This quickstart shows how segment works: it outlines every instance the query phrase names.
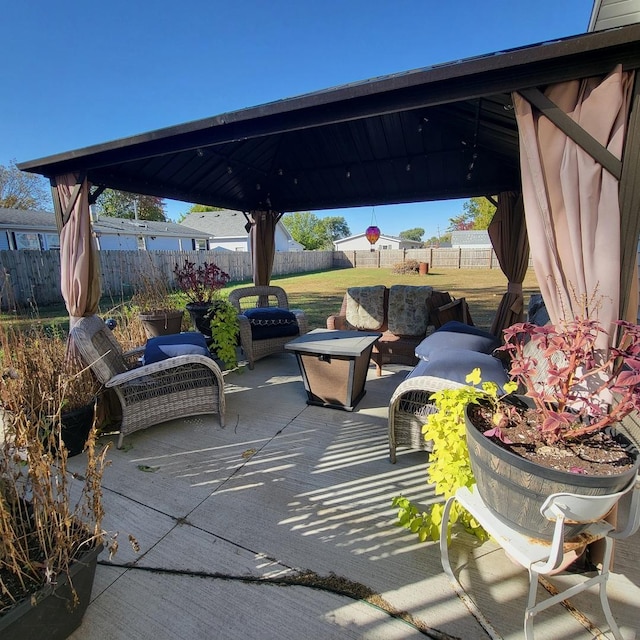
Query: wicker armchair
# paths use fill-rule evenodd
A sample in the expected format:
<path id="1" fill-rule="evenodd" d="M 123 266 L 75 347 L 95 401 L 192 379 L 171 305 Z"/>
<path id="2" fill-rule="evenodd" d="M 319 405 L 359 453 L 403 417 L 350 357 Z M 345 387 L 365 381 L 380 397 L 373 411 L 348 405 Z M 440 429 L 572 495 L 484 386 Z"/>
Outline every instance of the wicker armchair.
<path id="1" fill-rule="evenodd" d="M 284 345 L 299 336 L 308 333 L 308 325 L 306 317 L 303 311 L 298 309 L 290 309 L 286 292 L 281 287 L 273 286 L 252 286 L 234 290 L 229 296 L 229 301 L 237 308 L 240 327 L 240 335 L 241 345 L 248 362 L 249 369 L 253 369 L 255 361 L 269 355 L 285 351 Z M 279 309 L 294 314 L 297 327 L 286 336 L 278 336 L 259 339 L 255 338 L 252 331 L 252 322 L 245 312 L 256 309 Z"/>
<path id="2" fill-rule="evenodd" d="M 120 402 L 122 413 L 122 420 L 117 447 L 121 448 L 125 435 L 169 420 L 203 414 L 219 414 L 220 426 L 224 427 L 225 405 L 223 376 L 218 366 L 211 358 L 201 355 L 180 355 L 158 362 L 135 368 L 128 368 L 126 360 L 126 355 L 102 319 L 94 315 L 80 319 L 71 331 L 72 339 L 84 362 L 90 367 L 96 378 L 108 388 L 113 389 Z"/>
<path id="3" fill-rule="evenodd" d="M 396 388 L 390 400 L 388 420 L 389 454 L 391 464 L 396 462 L 396 446 L 405 446 L 414 449 L 430 451 L 429 443 L 425 441 L 421 428 L 426 424 L 428 415 L 438 411 L 430 399 L 432 394 L 443 389 L 455 389 L 465 386 L 452 380 L 431 376 L 414 376 L 406 379 Z"/>

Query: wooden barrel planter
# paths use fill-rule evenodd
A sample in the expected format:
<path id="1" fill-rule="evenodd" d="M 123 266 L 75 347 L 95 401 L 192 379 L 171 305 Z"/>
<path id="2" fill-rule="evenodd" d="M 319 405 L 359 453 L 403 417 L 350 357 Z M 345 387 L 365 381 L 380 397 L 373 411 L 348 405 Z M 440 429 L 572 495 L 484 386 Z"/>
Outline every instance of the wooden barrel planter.
<path id="1" fill-rule="evenodd" d="M 623 434 L 612 431 L 619 442 L 623 443 L 629 452 L 635 455 L 635 466 L 618 475 L 583 475 L 549 468 L 519 456 L 499 446 L 479 431 L 471 422 L 465 411 L 467 441 L 471 465 L 479 493 L 485 503 L 498 517 L 518 531 L 533 538 L 551 540 L 555 524 L 540 514 L 540 508 L 549 494 L 565 492 L 583 495 L 604 495 L 618 492 L 627 486 L 637 473 L 640 461 L 636 447 Z M 578 536 L 585 525 L 576 525 L 567 531 L 567 540 Z"/>

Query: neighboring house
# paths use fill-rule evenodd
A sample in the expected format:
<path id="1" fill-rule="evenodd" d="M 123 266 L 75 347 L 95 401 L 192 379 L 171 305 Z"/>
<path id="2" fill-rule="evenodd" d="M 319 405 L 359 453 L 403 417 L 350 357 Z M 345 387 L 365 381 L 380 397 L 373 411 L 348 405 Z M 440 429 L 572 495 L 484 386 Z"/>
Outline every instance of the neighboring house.
<path id="1" fill-rule="evenodd" d="M 627 25 L 633 23 L 640 22 L 640 0 L 595 0 L 588 28 L 589 32 Z"/>
<path id="2" fill-rule="evenodd" d="M 378 240 L 373 246 L 374 251 L 375 250 L 419 249 L 423 247 L 423 242 L 419 241 L 409 240 L 389 235 L 381 234 Z M 367 239 L 365 233 L 361 233 L 334 241 L 334 249 L 343 251 L 362 250 L 370 250 L 372 246 Z"/>
<path id="3" fill-rule="evenodd" d="M 451 246 L 454 248 L 471 248 L 475 249 L 480 248 L 492 248 L 492 246 L 489 235 L 487 230 L 470 230 L 466 231 L 453 231 L 451 234 Z"/>
<path id="4" fill-rule="evenodd" d="M 194 229 L 187 229 L 183 226 L 175 223 L 125 219 L 103 216 L 92 220 L 92 225 L 99 249 L 106 250 L 165 250 L 169 251 L 197 249 L 199 244 L 206 244 L 207 235 Z M 0 208 L 0 249 L 25 249 L 48 250 L 61 248 L 54 213 L 43 211 Z"/>
<path id="5" fill-rule="evenodd" d="M 191 213 L 187 214 L 180 224 L 184 226 L 204 232 L 208 235 L 208 249 L 213 250 L 249 251 L 249 234 L 246 228 L 247 220 L 242 212 L 223 209 L 225 210 Z M 294 240 L 289 232 L 280 220 L 276 225 L 275 239 L 277 252 L 302 251 L 304 246 Z"/>

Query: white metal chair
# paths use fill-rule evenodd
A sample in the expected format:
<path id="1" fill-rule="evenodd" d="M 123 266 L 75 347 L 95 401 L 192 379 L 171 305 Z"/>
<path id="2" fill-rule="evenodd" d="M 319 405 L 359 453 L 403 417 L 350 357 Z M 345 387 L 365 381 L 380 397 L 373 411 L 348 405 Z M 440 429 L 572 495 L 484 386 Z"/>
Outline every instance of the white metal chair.
<path id="1" fill-rule="evenodd" d="M 529 571 L 529 593 L 524 615 L 524 636 L 526 640 L 533 640 L 533 619 L 536 614 L 597 584 L 599 588 L 601 606 L 612 633 L 617 640 L 623 640 L 620 630 L 611 612 L 606 589 L 612 555 L 613 539 L 631 536 L 640 526 L 640 480 L 637 476 L 627 488 L 617 494 L 593 496 L 559 493 L 550 495 L 540 509 L 543 516 L 556 523 L 552 542 L 537 541 L 516 531 L 495 516 L 484 503 L 475 489 L 461 488 L 446 503 L 443 515 L 440 543 L 442 567 L 460 596 L 466 596 L 450 565 L 448 550 L 448 529 L 451 508 L 455 500 L 469 511 L 510 557 Z M 584 534 L 588 540 L 604 539 L 605 545 L 604 557 L 596 575 L 536 604 L 538 576 L 551 574 L 561 566 L 565 550 L 564 521 L 574 523 L 588 523 Z M 621 529 L 603 519 L 617 503 L 618 507 L 617 517 Z"/>

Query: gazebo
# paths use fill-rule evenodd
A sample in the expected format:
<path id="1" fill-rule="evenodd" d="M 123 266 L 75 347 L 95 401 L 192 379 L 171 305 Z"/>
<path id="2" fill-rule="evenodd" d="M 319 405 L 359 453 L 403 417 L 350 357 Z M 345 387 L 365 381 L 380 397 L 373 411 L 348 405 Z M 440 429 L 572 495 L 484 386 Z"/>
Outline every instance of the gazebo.
<path id="1" fill-rule="evenodd" d="M 268 284 L 273 256 L 273 228 L 284 212 L 498 195 L 498 210 L 489 234 L 510 284 L 497 323 L 506 326 L 522 313 L 522 282 L 531 245 L 535 269 L 552 321 L 599 293 L 598 316 L 605 326 L 617 318 L 636 318 L 638 277 L 634 277 L 640 219 L 640 90 L 634 74 L 640 65 L 640 23 L 438 65 L 341 86 L 19 164 L 20 169 L 50 178 L 61 237 L 63 292 L 72 317 L 95 312 L 99 295 L 90 231 L 89 206 L 106 187 L 243 211 L 252 230 L 255 284 Z"/>

